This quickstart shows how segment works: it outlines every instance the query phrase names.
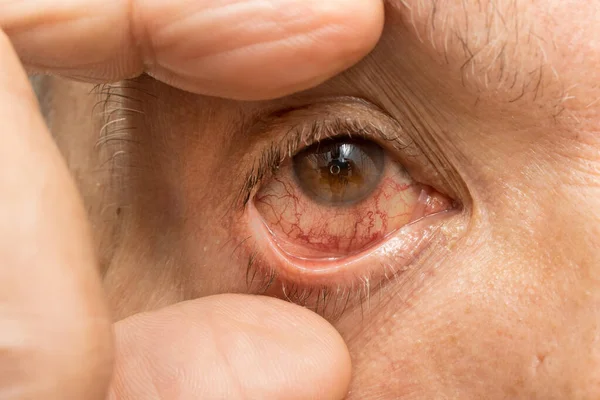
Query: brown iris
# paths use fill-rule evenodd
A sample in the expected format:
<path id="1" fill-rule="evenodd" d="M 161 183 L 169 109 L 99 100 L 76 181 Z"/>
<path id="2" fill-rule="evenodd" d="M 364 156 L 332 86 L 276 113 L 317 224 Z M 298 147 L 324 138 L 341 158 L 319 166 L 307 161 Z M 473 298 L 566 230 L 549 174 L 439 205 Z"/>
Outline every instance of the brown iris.
<path id="1" fill-rule="evenodd" d="M 295 176 L 298 183 L 306 195 L 315 201 L 330 205 L 347 205 L 356 203 L 367 197 L 377 186 L 382 176 L 384 168 L 384 150 L 371 141 L 346 139 L 321 142 L 306 149 L 294 157 L 293 162 Z"/>

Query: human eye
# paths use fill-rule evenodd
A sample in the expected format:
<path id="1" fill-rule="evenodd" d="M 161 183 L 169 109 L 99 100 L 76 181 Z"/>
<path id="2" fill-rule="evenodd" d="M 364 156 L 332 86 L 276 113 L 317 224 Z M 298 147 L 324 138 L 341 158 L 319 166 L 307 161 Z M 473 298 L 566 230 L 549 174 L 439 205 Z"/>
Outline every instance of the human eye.
<path id="1" fill-rule="evenodd" d="M 262 283 L 264 292 L 301 304 L 324 314 L 339 315 L 344 307 L 364 300 L 385 283 L 408 269 L 431 243 L 444 223 L 460 209 L 460 204 L 432 182 L 439 182 L 425 156 L 413 141 L 401 132 L 392 119 L 372 106 L 360 101 L 346 99 L 289 111 L 272 123 L 263 124 L 263 128 L 280 139 L 265 146 L 257 164 L 247 179 L 244 222 L 247 226 L 251 256 L 248 273 L 252 284 L 257 278 Z"/>

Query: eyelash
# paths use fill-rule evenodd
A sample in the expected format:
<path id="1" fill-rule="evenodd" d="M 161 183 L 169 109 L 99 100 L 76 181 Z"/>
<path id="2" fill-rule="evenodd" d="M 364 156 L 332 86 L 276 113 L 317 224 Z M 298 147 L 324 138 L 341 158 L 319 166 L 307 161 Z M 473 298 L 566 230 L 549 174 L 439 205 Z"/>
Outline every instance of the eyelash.
<path id="1" fill-rule="evenodd" d="M 354 282 L 360 282 L 360 287 L 339 285 L 335 287 L 321 285 L 317 286 L 308 286 L 284 280 L 279 276 L 274 268 L 261 260 L 259 253 L 255 251 L 251 255 L 248 261 L 246 271 L 246 283 L 249 292 L 261 295 L 266 295 L 276 282 L 280 285 L 283 298 L 292 303 L 308 308 L 330 320 L 337 320 L 351 305 L 360 304 L 361 308 L 361 315 L 364 312 L 362 308 L 365 302 L 369 303 L 372 292 L 379 292 L 385 282 L 379 281 L 379 286 L 376 291 L 370 286 L 371 276 L 355 277 Z M 397 277 L 395 273 L 389 276 L 385 275 L 388 282 Z M 313 298 L 314 305 L 307 304 Z M 382 270 L 387 267 L 382 265 Z"/>
<path id="2" fill-rule="evenodd" d="M 414 144 L 394 134 L 390 135 L 375 125 L 356 120 L 333 118 L 300 125 L 289 129 L 280 141 L 269 144 L 260 156 L 246 177 L 243 187 L 238 198 L 243 209 L 247 206 L 262 183 L 272 178 L 283 163 L 305 148 L 324 140 L 348 137 L 360 138 L 372 141 L 389 150 L 391 147 L 405 153 Z M 378 288 L 371 287 L 371 275 L 355 276 L 350 287 L 343 285 L 332 287 L 322 285 L 314 286 L 287 281 L 277 273 L 277 269 L 270 265 L 257 250 L 251 250 L 246 268 L 246 284 L 250 292 L 265 294 L 277 283 L 285 299 L 291 302 L 308 307 L 331 320 L 339 318 L 349 305 L 360 304 L 361 310 L 365 302 L 369 304 L 372 292 L 379 291 L 386 280 L 394 279 L 399 274 L 384 264 L 380 268 L 385 271 L 385 279 L 378 281 Z M 387 269 L 391 271 L 388 276 Z"/>

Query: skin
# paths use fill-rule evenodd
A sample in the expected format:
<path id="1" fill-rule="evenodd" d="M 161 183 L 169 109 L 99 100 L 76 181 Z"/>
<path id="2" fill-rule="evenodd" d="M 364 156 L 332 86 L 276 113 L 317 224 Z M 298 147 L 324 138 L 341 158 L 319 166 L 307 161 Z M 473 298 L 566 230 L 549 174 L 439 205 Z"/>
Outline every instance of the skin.
<path id="1" fill-rule="evenodd" d="M 374 51 L 356 66 L 318 86 L 304 83 L 305 92 L 270 101 L 235 101 L 202 96 L 198 92 L 248 99 L 244 84 L 215 93 L 213 88 L 188 93 L 145 76 L 91 91 L 91 85 L 55 78 L 43 80 L 42 111 L 83 197 L 93 237 L 86 247 L 95 247 L 112 320 L 117 321 L 117 360 L 111 395 L 115 398 L 275 397 L 373 399 L 594 399 L 600 396 L 598 328 L 600 300 L 598 234 L 600 90 L 600 52 L 595 48 L 600 10 L 596 2 L 535 1 L 507 2 L 386 2 L 384 34 Z M 223 294 L 259 291 L 244 281 L 249 248 L 244 243 L 248 212 L 231 208 L 248 168 L 264 143 L 277 139 L 277 128 L 249 134 L 247 129 L 265 109 L 315 103 L 333 96 L 358 96 L 385 110 L 426 155 L 432 168 L 414 168 L 414 177 L 461 205 L 448 216 L 420 256 L 376 291 L 361 292 L 339 316 L 322 313 L 331 325 L 309 311 L 261 296 Z M 14 165 L 56 165 L 55 181 L 68 181 L 58 155 L 39 146 L 51 146 L 48 139 L 24 142 L 29 136 L 15 133 L 1 158 L 12 167 L 2 169 L 5 193 L 24 193 L 5 208 L 21 227 L 24 208 L 44 182 L 31 171 L 31 187 L 24 188 L 14 180 Z M 226 343 L 234 349 L 244 338 L 264 335 L 264 325 L 253 325 L 259 319 L 274 324 L 274 338 L 301 335 L 260 354 L 247 365 L 238 352 L 224 356 L 239 372 L 219 377 L 222 387 L 203 380 Z M 56 241 L 55 224 L 66 226 L 75 242 L 86 230 L 82 211 L 73 219 L 72 208 L 82 210 L 77 201 L 66 203 L 62 196 L 75 190 L 69 186 L 48 199 L 45 230 L 31 232 Z M 45 276 L 12 277 L 11 282 L 27 282 L 9 301 L 21 310 L 40 310 L 51 299 L 74 308 L 68 297 L 33 296 L 34 290 L 47 290 L 59 270 L 44 267 Z M 73 312 L 45 314 L 47 320 L 103 314 L 89 267 L 71 287 L 81 301 Z M 70 329 L 85 349 L 94 348 L 98 361 L 107 353 L 91 345 L 103 342 L 101 325 L 87 331 Z M 82 373 L 82 383 L 71 383 L 75 394 L 103 384 L 101 363 Z M 67 241 L 55 257 L 63 265 L 92 265 L 90 253 L 72 255 Z M 342 336 L 352 359 L 352 380 L 346 388 L 349 361 L 331 326 Z M 307 382 L 330 388 L 331 394 L 299 392 Z M 13 231 L 5 232 L 8 256 L 20 248 Z M 54 154 L 31 161 L 14 150 L 30 147 L 37 154 Z M 299 354 L 324 355 L 302 370 Z M 4 73 L 6 86 L 20 73 L 15 63 Z M 270 380 L 281 367 L 293 374 L 282 382 Z M 343 106 L 316 110 L 321 117 L 343 112 Z M 13 100 L 25 90 L 23 84 L 2 97 Z M 282 94 L 269 88 L 266 95 L 258 90 L 255 100 Z M 30 103 L 19 120 L 10 114 L 9 121 L 29 121 Z M 293 361 L 273 358 L 287 348 Z M 262 309 L 274 317 L 256 318 L 252 313 Z M 64 370 L 82 353 L 74 351 Z M 40 117 L 29 131 L 42 130 Z M 31 345 L 38 358 L 49 354 Z M 109 90 L 117 106 L 105 101 Z M 269 371 L 269 359 L 280 365 Z"/>

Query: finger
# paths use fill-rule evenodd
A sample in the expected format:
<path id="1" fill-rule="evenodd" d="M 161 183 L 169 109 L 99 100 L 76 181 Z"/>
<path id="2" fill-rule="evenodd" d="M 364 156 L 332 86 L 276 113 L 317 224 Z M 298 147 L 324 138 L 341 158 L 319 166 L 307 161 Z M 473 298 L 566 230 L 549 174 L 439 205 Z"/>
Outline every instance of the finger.
<path id="1" fill-rule="evenodd" d="M 346 346 L 335 329 L 319 316 L 301 307 L 272 298 L 243 295 L 218 295 L 175 305 L 156 312 L 134 316 L 116 324 L 117 356 L 115 375 L 109 398 L 113 400 L 134 399 L 168 400 L 173 399 L 317 399 L 321 400 L 342 399 L 346 394 L 350 378 L 350 359 Z"/>
<path id="2" fill-rule="evenodd" d="M 110 370 L 110 325 L 105 313 L 83 210 L 67 172 L 38 112 L 38 107 L 25 75 L 7 37 L 0 30 L 0 119 L 2 123 L 0 149 L 0 399 L 102 399 L 107 387 Z"/>
<path id="3" fill-rule="evenodd" d="M 34 71 L 61 73 L 78 79 L 112 81 L 135 76 L 145 72 L 167 83 L 183 89 L 200 93 L 242 99 L 262 99 L 276 97 L 317 85 L 355 63 L 370 51 L 379 39 L 383 24 L 383 0 L 273 0 L 267 1 L 245 0 L 71 0 L 58 2 L 49 0 L 0 0 L 0 27 L 8 33 L 24 63 Z"/>

